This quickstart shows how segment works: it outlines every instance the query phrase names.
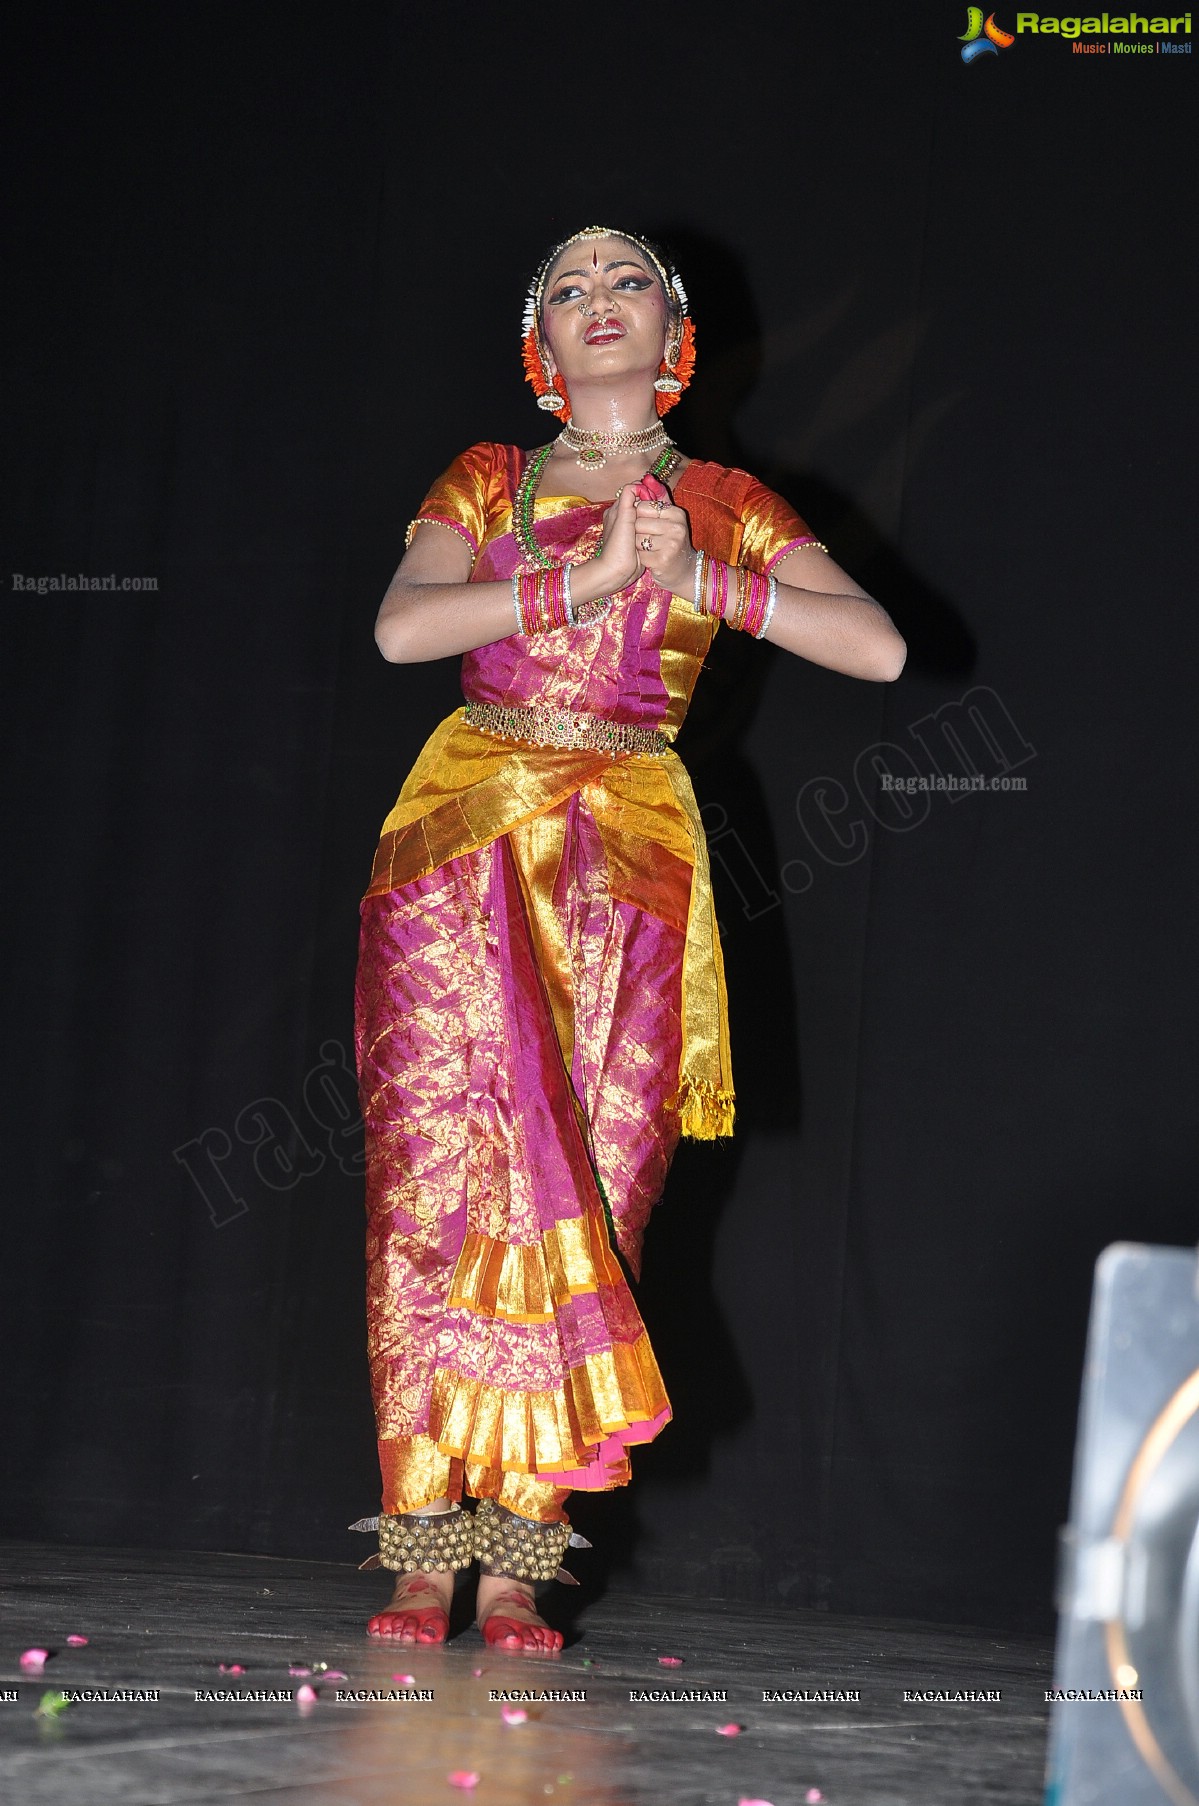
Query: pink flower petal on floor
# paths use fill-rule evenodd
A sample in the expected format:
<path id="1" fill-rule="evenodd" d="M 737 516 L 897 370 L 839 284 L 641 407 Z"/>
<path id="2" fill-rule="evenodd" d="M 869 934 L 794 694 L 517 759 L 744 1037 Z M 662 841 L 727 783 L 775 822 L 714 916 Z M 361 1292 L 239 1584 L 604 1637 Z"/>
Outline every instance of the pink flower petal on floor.
<path id="1" fill-rule="evenodd" d="M 804 1795 L 805 1802 L 809 1803 L 809 1806 L 816 1806 L 816 1803 L 822 1802 L 824 1797 L 820 1789 L 811 1786 Z"/>
<path id="2" fill-rule="evenodd" d="M 738 1806 L 772 1806 L 771 1802 L 755 1798 L 743 1797 L 738 1800 Z"/>
<path id="3" fill-rule="evenodd" d="M 454 1770 L 448 1773 L 447 1780 L 450 1784 L 462 1788 L 473 1788 L 478 1784 L 479 1774 L 475 1771 Z"/>
<path id="4" fill-rule="evenodd" d="M 683 1665 L 683 1659 L 676 1656 L 660 1656 L 657 1658 L 660 1665 L 667 1666 L 679 1666 Z"/>
<path id="5" fill-rule="evenodd" d="M 520 1708 L 508 1705 L 504 1705 L 501 1710 L 501 1717 L 506 1724 L 515 1725 L 526 1722 L 528 1718 L 527 1712 Z"/>
<path id="6" fill-rule="evenodd" d="M 244 1666 L 238 1663 L 229 1664 L 219 1663 L 219 1672 L 227 1674 L 243 1674 L 247 1671 Z"/>
<path id="7" fill-rule="evenodd" d="M 40 1648 L 29 1648 L 24 1651 L 19 1658 L 21 1666 L 28 1671 L 35 1672 L 40 1672 L 49 1656 L 50 1651 Z"/>
<path id="8" fill-rule="evenodd" d="M 329 1683 L 334 1683 L 348 1680 L 348 1675 L 343 1671 L 332 1669 L 327 1669 L 321 1676 L 322 1682 Z"/>
<path id="9" fill-rule="evenodd" d="M 311 1673 L 311 1669 L 305 1666 L 291 1665 L 288 1671 L 290 1677 L 308 1677 Z"/>
<path id="10" fill-rule="evenodd" d="M 317 1703 L 318 1697 L 317 1691 L 309 1683 L 305 1683 L 296 1690 L 295 1701 L 298 1705 L 311 1706 Z"/>
<path id="11" fill-rule="evenodd" d="M 89 1640 L 87 1636 L 73 1633 L 69 1635 L 66 1640 L 69 1646 L 83 1646 L 88 1644 Z"/>
<path id="12" fill-rule="evenodd" d="M 741 1733 L 744 1727 L 736 1723 L 729 1723 L 716 1728 L 718 1735 L 727 1736 L 734 1736 Z"/>
<path id="13" fill-rule="evenodd" d="M 404 1686 L 412 1686 L 415 1682 L 415 1676 L 408 1673 L 396 1673 L 391 1676 L 392 1682 Z"/>
<path id="14" fill-rule="evenodd" d="M 484 1671 L 482 1668 L 475 1668 L 471 1670 L 474 1677 L 479 1677 L 483 1675 Z"/>

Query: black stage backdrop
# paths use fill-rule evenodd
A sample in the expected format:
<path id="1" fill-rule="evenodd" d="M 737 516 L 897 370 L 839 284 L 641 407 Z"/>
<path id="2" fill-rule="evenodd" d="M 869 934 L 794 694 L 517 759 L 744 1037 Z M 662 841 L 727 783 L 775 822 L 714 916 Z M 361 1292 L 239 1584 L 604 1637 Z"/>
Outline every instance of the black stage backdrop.
<path id="1" fill-rule="evenodd" d="M 705 14 L 406 7 L 31 9 L 8 52 L 19 193 L 5 237 L 11 328 L 4 560 L 7 949 L 4 1105 L 5 1531 L 30 1537 L 362 1559 L 347 1524 L 379 1501 L 363 1339 L 361 1145 L 350 1039 L 358 909 L 379 828 L 423 739 L 459 699 L 456 661 L 390 667 L 372 642 L 374 615 L 425 487 L 471 441 L 545 439 L 517 358 L 523 284 L 546 242 L 597 219 L 664 234 L 676 247 L 697 320 L 698 377 L 672 423 L 685 450 L 745 465 L 786 494 L 908 634 L 909 668 L 896 686 L 862 684 L 723 634 L 680 742 L 708 823 L 731 992 L 740 1131 L 731 1143 L 683 1146 L 649 1236 L 640 1299 L 677 1413 L 623 1492 L 573 1501 L 596 1552 L 574 1565 L 611 1584 L 1013 1625 L 1048 1623 L 1055 1531 L 1065 1514 L 1093 1259 L 1110 1240 L 1194 1241 L 1191 1135 L 1197 1080 L 1189 987 L 1194 607 L 1182 577 L 1182 523 L 1194 513 L 1180 398 L 1193 364 L 1192 55 L 1083 54 L 1045 34 L 963 63 L 964 5 L 865 12 L 801 2 Z M 885 779 L 976 774 L 989 789 L 887 791 Z M 113 575 L 115 591 L 30 589 L 29 578 Z"/>

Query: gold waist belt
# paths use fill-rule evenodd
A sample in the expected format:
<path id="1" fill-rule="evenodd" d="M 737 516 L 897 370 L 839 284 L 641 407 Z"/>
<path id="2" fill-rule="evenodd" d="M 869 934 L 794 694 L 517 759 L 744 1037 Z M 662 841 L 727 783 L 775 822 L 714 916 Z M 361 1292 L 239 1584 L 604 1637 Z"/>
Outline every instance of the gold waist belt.
<path id="1" fill-rule="evenodd" d="M 566 749 L 590 749 L 609 753 L 614 757 L 620 754 L 659 754 L 668 748 L 669 742 L 661 731 L 645 726 L 621 722 L 583 712 L 546 706 L 506 706 L 481 702 L 466 702 L 463 719 L 470 725 L 490 734 L 542 746 Z"/>

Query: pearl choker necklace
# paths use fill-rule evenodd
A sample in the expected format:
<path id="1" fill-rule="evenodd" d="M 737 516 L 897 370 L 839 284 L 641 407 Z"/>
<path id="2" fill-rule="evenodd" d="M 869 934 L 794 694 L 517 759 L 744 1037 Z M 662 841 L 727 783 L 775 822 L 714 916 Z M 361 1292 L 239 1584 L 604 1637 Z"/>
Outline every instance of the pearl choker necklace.
<path id="1" fill-rule="evenodd" d="M 568 422 L 559 435 L 559 441 L 576 453 L 576 464 L 582 469 L 599 469 L 604 467 L 607 453 L 624 453 L 640 455 L 656 452 L 674 444 L 659 421 L 652 427 L 635 432 L 610 434 L 597 431 L 583 431 Z"/>

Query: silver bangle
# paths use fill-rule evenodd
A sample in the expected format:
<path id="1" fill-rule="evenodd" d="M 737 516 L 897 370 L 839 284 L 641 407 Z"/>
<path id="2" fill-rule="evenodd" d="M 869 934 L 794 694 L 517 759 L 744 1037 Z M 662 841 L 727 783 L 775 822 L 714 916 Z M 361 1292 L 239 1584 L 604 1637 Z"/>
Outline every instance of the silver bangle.
<path id="1" fill-rule="evenodd" d="M 758 639 L 763 638 L 770 624 L 776 606 L 778 585 L 777 579 L 772 573 L 768 578 L 768 600 L 761 625 L 754 637 Z"/>
<path id="2" fill-rule="evenodd" d="M 565 609 L 568 625 L 573 628 L 577 626 L 577 621 L 574 609 L 571 588 L 571 578 L 572 566 L 570 562 L 563 562 L 563 594 Z"/>
<path id="3" fill-rule="evenodd" d="M 702 613 L 702 601 L 700 593 L 700 584 L 702 572 L 703 552 L 700 548 L 695 554 L 694 581 L 695 596 L 694 601 L 695 612 Z"/>
<path id="4" fill-rule="evenodd" d="M 516 619 L 516 632 L 524 634 L 524 626 L 520 609 L 519 584 L 520 574 L 519 570 L 513 574 L 511 583 L 513 606 Z"/>

